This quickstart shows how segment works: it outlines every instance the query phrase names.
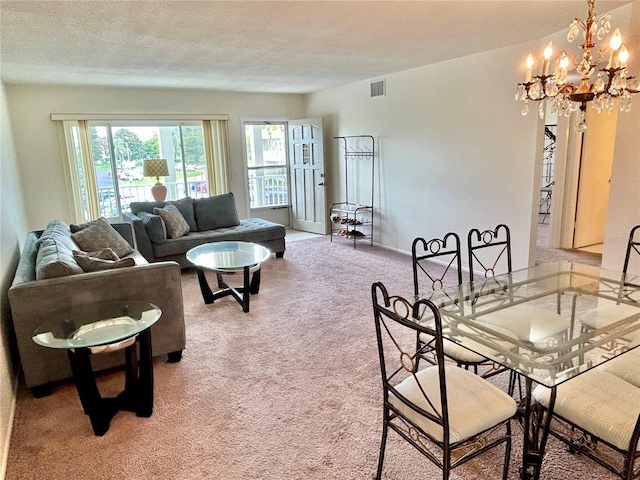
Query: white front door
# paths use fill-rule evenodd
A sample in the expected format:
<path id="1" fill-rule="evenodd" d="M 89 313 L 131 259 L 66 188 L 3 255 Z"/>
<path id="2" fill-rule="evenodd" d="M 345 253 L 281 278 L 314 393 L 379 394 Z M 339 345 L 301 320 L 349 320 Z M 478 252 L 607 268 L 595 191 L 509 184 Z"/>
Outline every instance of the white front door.
<path id="1" fill-rule="evenodd" d="M 289 141 L 289 148 L 291 204 L 291 224 L 294 229 L 322 234 L 327 234 L 325 179 L 323 149 L 323 141 L 322 118 L 290 121 L 288 125 Z"/>

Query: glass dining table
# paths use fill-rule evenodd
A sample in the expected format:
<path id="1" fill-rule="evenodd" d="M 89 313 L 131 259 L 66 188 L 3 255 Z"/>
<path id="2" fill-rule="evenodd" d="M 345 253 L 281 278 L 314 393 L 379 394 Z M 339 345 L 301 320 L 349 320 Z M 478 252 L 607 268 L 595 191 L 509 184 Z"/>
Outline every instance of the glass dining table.
<path id="1" fill-rule="evenodd" d="M 461 345 L 518 374 L 524 379 L 525 389 L 519 410 L 519 416 L 524 435 L 521 478 L 538 479 L 548 435 L 553 406 L 547 409 L 542 421 L 534 414 L 532 402 L 532 388 L 537 384 L 549 387 L 555 396 L 557 386 L 599 365 L 640 346 L 640 275 L 612 271 L 589 265 L 567 262 L 553 262 L 449 288 L 423 296 L 438 306 L 442 319 L 443 337 Z M 623 305 L 624 315 L 598 328 L 586 328 L 580 321 L 581 315 L 594 309 L 616 304 Z M 547 316 L 542 311 L 559 313 L 563 327 L 550 336 L 540 335 L 545 330 L 541 324 Z"/>

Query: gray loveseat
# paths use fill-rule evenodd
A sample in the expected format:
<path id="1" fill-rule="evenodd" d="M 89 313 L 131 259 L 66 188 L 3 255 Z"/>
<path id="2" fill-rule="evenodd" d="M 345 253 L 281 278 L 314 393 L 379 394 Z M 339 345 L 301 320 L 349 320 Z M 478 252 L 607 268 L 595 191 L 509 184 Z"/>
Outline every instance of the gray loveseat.
<path id="1" fill-rule="evenodd" d="M 257 243 L 271 250 L 279 258 L 283 257 L 285 250 L 285 226 L 257 218 L 239 220 L 234 198 L 231 193 L 211 197 L 195 199 L 188 197 L 179 200 L 167 202 L 131 202 L 131 212 L 123 213 L 123 218 L 132 224 L 136 242 L 136 247 L 145 258 L 151 262 L 170 260 L 178 262 L 182 268 L 193 267 L 186 259 L 186 252 L 193 247 L 206 243 L 217 241 L 244 241 Z M 154 212 L 166 207 L 168 203 L 174 205 L 189 226 L 187 233 L 177 238 L 172 238 L 162 217 Z"/>
<path id="2" fill-rule="evenodd" d="M 149 264 L 133 247 L 133 238 L 130 223 L 112 224 L 113 228 L 119 233 L 118 240 L 124 242 L 130 252 L 122 257 L 131 266 L 86 272 L 74 261 L 73 250 L 81 250 L 72 237 L 70 226 L 57 220 L 50 223 L 44 231 L 33 231 L 28 233 L 13 282 L 8 292 L 14 329 L 26 384 L 37 397 L 50 393 L 52 382 L 72 377 L 67 353 L 63 350 L 55 350 L 38 345 L 31 339 L 35 330 L 54 315 L 62 315 L 73 306 L 113 300 L 146 301 L 157 305 L 162 311 L 162 316 L 151 328 L 153 356 L 167 355 L 170 362 L 179 361 L 186 342 L 180 266 L 174 262 L 164 262 Z M 125 358 L 122 350 L 92 356 L 93 369 L 97 371 L 124 364 Z"/>

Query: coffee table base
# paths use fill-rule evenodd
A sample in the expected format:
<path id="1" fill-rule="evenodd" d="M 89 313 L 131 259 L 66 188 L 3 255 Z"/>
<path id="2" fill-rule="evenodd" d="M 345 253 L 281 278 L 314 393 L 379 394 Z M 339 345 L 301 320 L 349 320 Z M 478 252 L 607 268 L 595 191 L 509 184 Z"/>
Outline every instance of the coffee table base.
<path id="1" fill-rule="evenodd" d="M 126 348 L 125 353 L 126 357 L 125 388 L 118 396 L 109 398 L 102 398 L 99 392 L 91 364 L 89 347 L 75 350 L 67 350 L 76 386 L 84 411 L 89 417 L 96 436 L 102 436 L 108 431 L 111 420 L 118 411 L 126 411 L 135 412 L 138 417 L 150 417 L 152 413 L 154 393 L 152 356 L 150 332 L 148 328 L 139 334 L 136 342 Z M 140 361 L 138 359 L 136 343 L 140 346 Z"/>
<path id="2" fill-rule="evenodd" d="M 205 276 L 203 267 L 196 267 L 201 291 L 205 304 L 211 304 L 216 300 L 228 296 L 233 296 L 243 308 L 243 312 L 249 312 L 250 304 L 250 295 L 259 293 L 260 281 L 260 264 L 256 266 L 248 266 L 236 271 L 231 270 L 227 271 L 214 270 L 216 273 L 218 286 L 219 290 L 214 293 L 211 289 Z M 228 284 L 224 281 L 222 275 L 239 273 L 241 272 L 243 276 L 243 287 L 235 287 Z M 253 269 L 253 275 L 250 274 Z"/>

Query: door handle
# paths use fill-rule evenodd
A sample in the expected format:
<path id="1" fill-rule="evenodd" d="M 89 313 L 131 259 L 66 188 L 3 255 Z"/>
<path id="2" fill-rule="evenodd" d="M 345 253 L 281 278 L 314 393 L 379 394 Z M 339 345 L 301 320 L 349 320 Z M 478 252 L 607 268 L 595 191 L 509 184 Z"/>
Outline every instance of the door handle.
<path id="1" fill-rule="evenodd" d="M 322 182 L 317 185 L 319 186 L 324 186 L 325 184 L 326 183 Z"/>

